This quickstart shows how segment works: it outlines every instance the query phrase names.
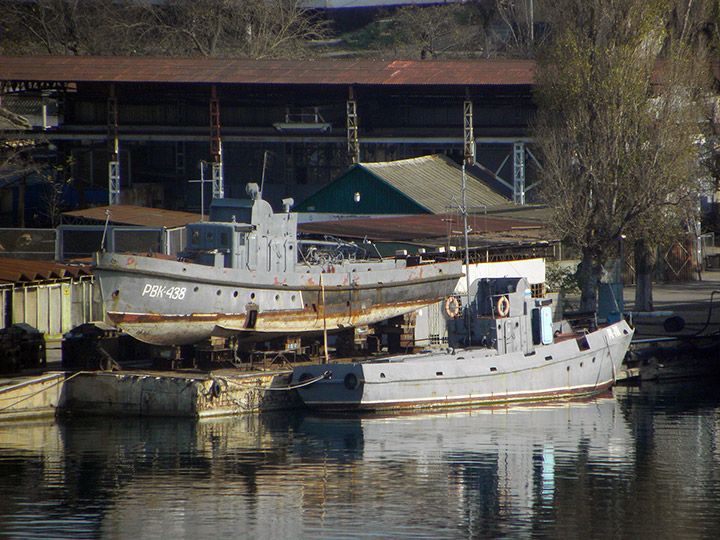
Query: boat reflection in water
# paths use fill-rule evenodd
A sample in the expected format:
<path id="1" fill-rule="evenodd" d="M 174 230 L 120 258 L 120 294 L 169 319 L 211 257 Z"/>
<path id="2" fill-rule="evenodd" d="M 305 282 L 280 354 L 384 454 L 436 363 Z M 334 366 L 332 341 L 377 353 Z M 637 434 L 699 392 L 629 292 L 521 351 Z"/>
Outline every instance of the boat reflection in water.
<path id="1" fill-rule="evenodd" d="M 701 401 L 692 401 L 686 387 L 673 394 L 621 388 L 587 400 L 414 414 L 278 414 L 209 420 L 73 418 L 52 424 L 0 424 L 0 536 L 23 538 L 258 538 L 638 538 L 713 538 L 720 525 L 720 449 L 720 397 L 714 385 Z"/>
<path id="2" fill-rule="evenodd" d="M 418 414 L 375 416 L 360 415 L 346 417 L 306 416 L 297 430 L 311 436 L 300 439 L 301 444 L 323 442 L 323 457 L 340 461 L 350 459 L 363 463 L 354 478 L 348 480 L 347 490 L 358 484 L 376 485 L 382 477 L 388 492 L 397 492 L 404 503 L 418 499 L 418 512 L 398 509 L 397 519 L 407 512 L 407 527 L 416 519 L 423 521 L 435 518 L 440 522 L 455 523 L 471 537 L 530 533 L 536 526 L 538 505 L 548 505 L 548 511 L 556 500 L 556 468 L 561 467 L 560 479 L 566 480 L 568 470 L 574 471 L 578 462 L 595 463 L 608 474 L 625 476 L 632 466 L 626 459 L 634 453 L 631 433 L 611 393 L 592 399 L 497 408 L 479 408 L 471 410 Z M 295 451 L 311 461 L 317 450 L 301 447 Z M 379 501 L 374 511 L 383 513 L 382 505 L 393 501 Z M 422 509 L 421 504 L 431 504 L 435 510 Z"/>

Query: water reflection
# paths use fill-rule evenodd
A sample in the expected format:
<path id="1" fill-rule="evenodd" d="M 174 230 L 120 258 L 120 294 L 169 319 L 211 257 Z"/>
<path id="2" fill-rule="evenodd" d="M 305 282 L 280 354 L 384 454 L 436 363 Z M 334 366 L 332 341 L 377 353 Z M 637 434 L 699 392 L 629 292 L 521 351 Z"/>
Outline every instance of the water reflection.
<path id="1" fill-rule="evenodd" d="M 720 465 L 717 385 L 676 387 L 667 385 L 616 391 L 588 401 L 423 414 L 359 416 L 344 415 L 278 414 L 208 421 L 76 418 L 50 423 L 0 425 L 0 536 L 15 538 L 513 538 L 713 538 L 720 525 Z"/>
<path id="2" fill-rule="evenodd" d="M 320 418 L 306 417 L 297 430 L 310 435 L 309 441 L 322 441 L 326 456 L 362 461 L 364 470 L 372 470 L 372 475 L 362 477 L 361 485 L 382 476 L 389 491 L 398 492 L 403 501 L 412 501 L 420 495 L 423 505 L 434 509 L 431 515 L 421 508 L 415 517 L 427 522 L 433 513 L 438 521 L 429 523 L 429 529 L 453 526 L 462 537 L 498 537 L 510 535 L 529 535 L 538 525 L 533 518 L 538 510 L 553 505 L 558 480 L 577 475 L 580 467 L 593 467 L 598 475 L 625 476 L 629 467 L 627 459 L 634 451 L 630 432 L 620 413 L 617 401 L 610 396 L 583 403 L 578 402 L 497 409 L 481 409 L 450 413 L 379 417 Z M 299 455 L 310 461 L 314 453 L 300 450 Z M 347 492 L 355 486 L 347 483 Z"/>

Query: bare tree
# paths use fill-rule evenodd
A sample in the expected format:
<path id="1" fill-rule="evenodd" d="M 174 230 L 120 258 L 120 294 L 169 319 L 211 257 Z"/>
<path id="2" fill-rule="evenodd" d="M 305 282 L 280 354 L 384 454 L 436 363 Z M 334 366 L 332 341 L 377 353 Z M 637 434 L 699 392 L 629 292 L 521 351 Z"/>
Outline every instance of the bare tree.
<path id="1" fill-rule="evenodd" d="M 141 20 L 144 10 L 142 6 L 130 0 L 124 1 L 102 0 L 32 0 L 22 1 L 8 0 L 3 7 L 9 22 L 5 36 L 20 52 L 52 54 L 130 54 L 135 51 L 147 25 Z"/>
<path id="2" fill-rule="evenodd" d="M 206 0 L 202 2 L 191 0 L 168 0 L 160 4 L 148 6 L 153 18 L 153 30 L 156 36 L 155 51 L 160 54 L 213 56 L 224 55 L 236 56 L 241 55 L 255 58 L 272 57 L 301 57 L 310 55 L 309 42 L 324 36 L 326 29 L 325 23 L 303 7 L 301 0 Z"/>
<path id="3" fill-rule="evenodd" d="M 581 310 L 595 310 L 597 303 L 597 286 L 607 260 L 616 254 L 622 237 L 653 246 L 682 229 L 696 202 L 697 156 L 697 84 L 682 75 L 689 68 L 695 68 L 693 56 L 677 41 L 672 46 L 672 59 L 668 58 L 658 73 L 658 56 L 663 49 L 670 10 L 657 0 L 554 0 L 549 10 L 554 33 L 550 44 L 538 57 L 536 93 L 539 108 L 535 126 L 535 140 L 544 165 L 540 172 L 542 197 L 554 210 L 554 225 L 567 241 L 583 254 L 580 268 Z"/>
<path id="4" fill-rule="evenodd" d="M 498 0 L 473 0 L 472 5 L 475 12 L 474 20 L 479 29 L 478 34 L 478 41 L 482 40 L 483 44 L 481 49 L 482 57 L 488 59 L 494 56 L 495 52 L 498 48 L 498 44 L 499 40 L 493 26 L 498 17 Z"/>
<path id="5" fill-rule="evenodd" d="M 496 0 L 497 4 L 497 12 L 500 19 L 503 23 L 507 33 L 507 38 L 505 42 L 508 50 L 521 57 L 531 57 L 535 46 L 535 4 L 534 0 Z"/>
<path id="6" fill-rule="evenodd" d="M 168 0 L 153 2 L 140 2 L 133 0 L 8 0 L 4 8 L 9 21 L 4 38 L 13 50 L 27 53 L 113 55 L 174 55 L 276 57 L 302 57 L 313 54 L 309 42 L 325 35 L 326 23 L 305 7 L 302 0 Z"/>
<path id="7" fill-rule="evenodd" d="M 396 14 L 393 30 L 395 37 L 394 45 L 400 55 L 415 57 L 436 59 L 465 49 L 468 44 L 472 42 L 474 34 L 469 32 L 471 27 L 463 23 L 464 6 L 450 5 L 424 6 L 409 6 L 399 9 Z"/>

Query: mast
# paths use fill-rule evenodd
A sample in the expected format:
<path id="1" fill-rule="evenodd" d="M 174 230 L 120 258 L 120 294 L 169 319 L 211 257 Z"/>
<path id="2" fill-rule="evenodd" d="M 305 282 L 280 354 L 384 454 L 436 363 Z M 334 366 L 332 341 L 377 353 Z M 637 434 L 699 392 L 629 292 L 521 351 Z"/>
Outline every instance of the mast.
<path id="1" fill-rule="evenodd" d="M 471 343 L 471 328 L 470 305 L 470 301 L 469 248 L 467 216 L 466 195 L 466 183 L 465 162 L 463 162 L 462 169 L 462 205 L 461 210 L 463 217 L 463 232 L 465 247 L 465 262 L 466 284 L 466 291 L 467 315 L 466 319 L 467 323 L 468 339 L 468 347 Z"/>

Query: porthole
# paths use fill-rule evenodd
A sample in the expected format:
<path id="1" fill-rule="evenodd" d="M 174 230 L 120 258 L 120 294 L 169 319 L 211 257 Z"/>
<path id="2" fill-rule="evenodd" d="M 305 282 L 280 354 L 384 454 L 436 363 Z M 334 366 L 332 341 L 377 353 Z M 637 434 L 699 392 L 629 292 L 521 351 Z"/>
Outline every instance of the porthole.
<path id="1" fill-rule="evenodd" d="M 221 290 L 218 289 L 216 292 L 217 296 L 220 296 L 222 294 Z"/>
<path id="2" fill-rule="evenodd" d="M 254 292 L 250 294 L 250 299 L 253 300 L 255 299 L 255 294 Z"/>
<path id="3" fill-rule="evenodd" d="M 197 292 L 199 291 L 199 287 L 195 286 L 193 290 L 193 292 Z"/>
<path id="4" fill-rule="evenodd" d="M 276 294 L 275 297 L 275 301 L 278 302 L 279 302 L 280 298 L 279 294 Z"/>
<path id="5" fill-rule="evenodd" d="M 238 291 L 234 291 L 233 296 L 235 298 L 239 297 L 238 296 Z"/>
<path id="6" fill-rule="evenodd" d="M 358 384 L 358 380 L 355 374 L 351 373 L 350 373 L 345 376 L 344 380 L 344 384 L 346 388 L 350 390 L 354 390 L 357 386 Z"/>

